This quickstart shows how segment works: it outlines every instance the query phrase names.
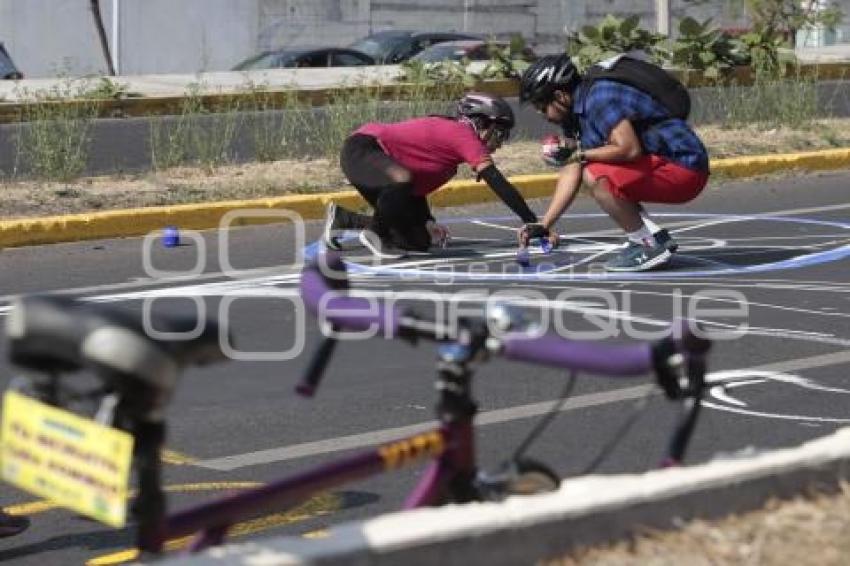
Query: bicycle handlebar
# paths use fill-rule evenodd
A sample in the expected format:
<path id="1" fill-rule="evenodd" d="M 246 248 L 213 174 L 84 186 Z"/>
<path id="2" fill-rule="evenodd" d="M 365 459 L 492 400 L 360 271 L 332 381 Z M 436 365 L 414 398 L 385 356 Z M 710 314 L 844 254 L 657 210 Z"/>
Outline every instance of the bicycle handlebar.
<path id="1" fill-rule="evenodd" d="M 675 399 L 694 394 L 693 387 L 702 387 L 702 375 L 690 375 L 705 364 L 690 364 L 691 358 L 701 358 L 709 349 L 710 341 L 699 336 L 683 321 L 673 327 L 669 337 L 654 343 L 618 345 L 574 341 L 552 334 L 537 337 L 514 332 L 500 337 L 493 336 L 497 345 L 489 344 L 489 349 L 509 359 L 547 366 L 614 376 L 630 377 L 654 371 L 659 384 L 670 398 Z M 323 264 L 310 266 L 304 271 L 301 281 L 301 293 L 308 309 L 335 329 L 356 331 L 369 330 L 382 332 L 385 338 L 418 338 L 441 339 L 451 335 L 452 330 L 444 325 L 422 320 L 392 305 L 360 297 L 345 296 L 349 288 L 344 261 L 337 254 L 329 253 L 319 257 Z M 320 379 L 324 364 L 317 371 L 314 357 L 308 383 L 303 382 L 299 389 L 300 393 L 312 394 Z M 688 374 L 682 377 L 677 369 L 682 365 Z"/>
<path id="2" fill-rule="evenodd" d="M 645 374 L 654 368 L 652 345 L 644 343 L 623 345 L 605 345 L 571 341 L 556 335 L 547 335 L 536 337 L 518 334 L 510 334 L 501 339 L 503 356 L 508 359 L 559 368 L 563 368 L 599 374 L 625 377 Z"/>
<path id="3" fill-rule="evenodd" d="M 338 256 L 328 254 L 326 266 L 314 265 L 305 269 L 301 276 L 300 293 L 308 309 L 315 315 L 321 314 L 325 322 L 340 329 L 355 331 L 376 330 L 388 337 L 396 337 L 400 326 L 401 311 L 389 307 L 385 304 L 364 298 L 352 297 L 343 294 L 349 289 L 344 265 Z"/>

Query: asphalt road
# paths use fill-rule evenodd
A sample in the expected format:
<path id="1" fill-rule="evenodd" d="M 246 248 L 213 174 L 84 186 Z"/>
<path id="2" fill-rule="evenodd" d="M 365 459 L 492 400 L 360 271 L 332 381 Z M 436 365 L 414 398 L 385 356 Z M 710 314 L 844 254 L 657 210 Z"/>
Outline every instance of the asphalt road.
<path id="1" fill-rule="evenodd" d="M 683 245 L 669 270 L 633 278 L 603 278 L 596 266 L 616 245 L 620 237 L 590 201 L 580 200 L 558 227 L 568 238 L 566 247 L 549 256 L 534 255 L 531 270 L 520 270 L 513 261 L 511 220 L 500 205 L 483 205 L 440 211 L 456 236 L 450 248 L 435 255 L 376 266 L 354 245 L 345 257 L 359 268 L 355 287 L 404 300 L 425 313 L 434 310 L 435 300 L 466 292 L 465 307 L 477 309 L 486 297 L 498 292 L 533 295 L 528 315 L 542 320 L 550 306 L 560 308 L 557 323 L 575 333 L 612 325 L 622 339 L 659 331 L 677 314 L 695 315 L 715 329 L 739 328 L 741 336 L 718 342 L 711 357 L 711 371 L 741 371 L 734 387 L 709 399 L 688 460 L 702 462 L 718 453 L 796 445 L 842 427 L 848 420 L 850 317 L 848 172 L 713 185 L 698 201 L 684 207 L 651 207 Z M 434 347 L 373 340 L 341 344 L 316 399 L 303 401 L 291 392 L 307 359 L 297 354 L 300 336 L 308 352 L 319 336 L 313 320 L 298 317 L 296 260 L 305 249 L 291 225 L 232 230 L 229 243 L 219 241 L 220 233 L 206 232 L 187 245 L 165 250 L 152 241 L 149 266 L 145 269 L 142 239 L 125 239 L 0 251 L 0 320 L 12 294 L 60 292 L 140 310 L 143 298 L 157 297 L 154 308 L 188 311 L 199 302 L 214 314 L 226 303 L 238 350 L 245 356 L 293 359 L 238 361 L 186 373 L 170 409 L 166 483 L 173 488 L 170 505 L 174 510 L 214 497 L 244 482 L 264 482 L 387 439 L 432 419 Z M 565 476 L 580 473 L 631 414 L 649 377 L 630 381 L 585 376 L 579 379 L 572 400 L 530 452 Z M 496 360 L 479 368 L 475 385 L 483 424 L 479 430 L 479 455 L 484 468 L 497 465 L 532 427 L 543 403 L 555 400 L 565 381 L 565 373 Z M 42 566 L 85 562 L 132 547 L 131 530 L 115 531 L 64 511 L 36 503 L 36 499 L 4 483 L 0 496 L 3 507 L 26 505 L 34 524 L 27 533 L 0 543 L 0 559 Z M 249 527 L 250 537 L 311 533 L 337 523 L 397 509 L 422 469 L 382 476 L 334 490 L 301 513 L 277 516 Z M 675 408 L 656 395 L 600 469 L 601 473 L 640 472 L 654 467 L 662 455 Z M 200 276 L 178 279 L 154 278 L 150 267 L 179 274 L 200 266 Z M 0 382 L 5 386 L 16 371 L 5 362 L 5 346 L 0 347 Z M 304 242 L 309 256 L 321 227 L 308 223 Z"/>

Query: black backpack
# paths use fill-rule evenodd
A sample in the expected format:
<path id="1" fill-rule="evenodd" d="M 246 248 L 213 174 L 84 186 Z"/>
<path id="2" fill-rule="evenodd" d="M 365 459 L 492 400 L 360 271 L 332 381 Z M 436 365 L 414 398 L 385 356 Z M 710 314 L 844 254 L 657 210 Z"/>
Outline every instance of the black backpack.
<path id="1" fill-rule="evenodd" d="M 598 64 L 591 67 L 585 74 L 582 80 L 583 88 L 589 89 L 593 82 L 600 79 L 611 80 L 623 83 L 638 89 L 651 96 L 669 111 L 671 117 L 676 118 L 687 119 L 691 109 L 691 101 L 689 93 L 682 83 L 655 64 L 624 55 L 620 57 L 608 68 Z"/>

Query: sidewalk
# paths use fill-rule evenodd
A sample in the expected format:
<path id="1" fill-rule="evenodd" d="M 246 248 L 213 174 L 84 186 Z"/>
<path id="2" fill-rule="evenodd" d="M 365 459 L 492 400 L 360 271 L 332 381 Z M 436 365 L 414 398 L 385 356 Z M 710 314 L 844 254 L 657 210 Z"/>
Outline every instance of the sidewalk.
<path id="1" fill-rule="evenodd" d="M 147 97 L 162 96 L 182 96 L 193 86 L 199 85 L 204 93 L 223 93 L 244 90 L 251 85 L 279 88 L 297 86 L 302 90 L 321 89 L 344 84 L 370 83 L 374 82 L 389 83 L 401 73 L 398 65 L 332 68 L 328 69 L 282 69 L 236 72 L 221 72 L 189 74 L 119 76 L 109 79 L 123 86 L 126 91 Z M 68 90 L 69 78 L 54 79 L 34 79 L 18 81 L 0 81 L 0 102 L 15 102 L 24 97 L 26 92 L 49 91 L 55 88 L 61 92 Z M 87 77 L 90 87 L 96 87 L 100 77 Z M 71 90 L 83 85 L 81 79 L 74 79 Z"/>
<path id="2" fill-rule="evenodd" d="M 320 89 L 342 84 L 379 82 L 386 83 L 400 75 L 400 67 L 396 65 L 321 69 L 281 69 L 243 72 L 221 72 L 188 74 L 120 76 L 110 79 L 124 86 L 127 91 L 144 96 L 181 96 L 194 85 L 201 85 L 204 92 L 213 93 L 243 90 L 251 84 L 264 85 L 270 88 L 290 87 L 296 85 L 303 90 Z M 0 102 L 16 102 L 25 91 L 48 91 L 52 89 L 67 90 L 68 79 L 34 79 L 19 81 L 0 81 Z M 800 48 L 795 53 L 802 63 L 823 63 L 850 62 L 850 43 L 816 48 Z M 88 77 L 92 87 L 97 86 L 98 77 Z M 475 70 L 485 63 L 473 63 L 470 69 Z"/>

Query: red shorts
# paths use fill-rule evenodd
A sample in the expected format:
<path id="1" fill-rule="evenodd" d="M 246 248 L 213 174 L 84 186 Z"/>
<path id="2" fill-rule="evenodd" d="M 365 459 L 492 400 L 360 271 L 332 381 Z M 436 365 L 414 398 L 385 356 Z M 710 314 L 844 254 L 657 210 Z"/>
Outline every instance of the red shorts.
<path id="1" fill-rule="evenodd" d="M 672 203 L 671 204 L 688 202 L 696 197 L 706 185 L 709 173 L 692 170 L 658 156 L 650 154 L 641 156 L 638 160 L 625 163 L 613 163 L 591 162 L 586 166 L 586 170 L 594 180 L 603 177 L 608 179 L 611 192 L 619 198 L 636 203 L 645 202 Z"/>

